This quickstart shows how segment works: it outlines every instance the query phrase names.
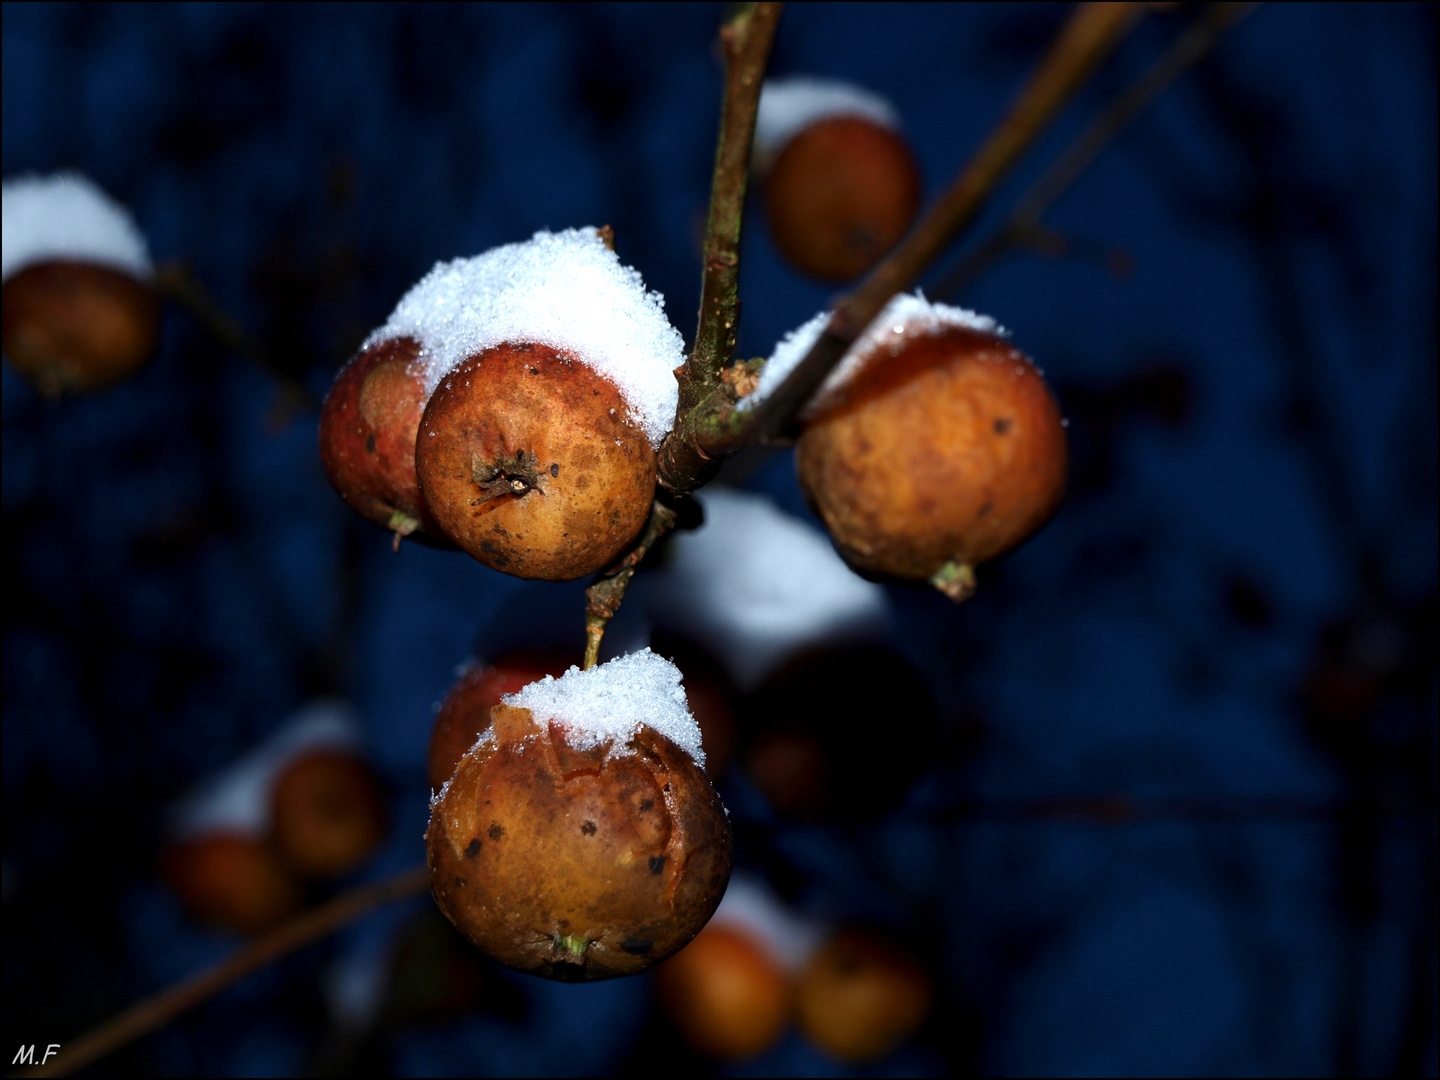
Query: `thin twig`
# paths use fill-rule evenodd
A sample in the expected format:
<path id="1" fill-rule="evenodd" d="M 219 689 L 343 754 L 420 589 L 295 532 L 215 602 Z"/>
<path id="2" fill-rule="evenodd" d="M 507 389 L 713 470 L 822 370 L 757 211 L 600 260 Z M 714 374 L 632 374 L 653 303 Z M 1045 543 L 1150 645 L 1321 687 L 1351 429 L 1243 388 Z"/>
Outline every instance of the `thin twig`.
<path id="1" fill-rule="evenodd" d="M 691 353 L 678 373 L 680 394 L 678 416 L 683 417 L 720 386 L 722 369 L 731 363 L 739 322 L 739 246 L 756 119 L 763 78 L 783 5 L 777 2 L 742 5 L 719 32 L 726 63 L 726 80 L 703 253 L 703 278 L 697 330 Z M 691 441 L 667 439 L 660 452 L 660 476 L 668 487 L 678 477 L 683 482 L 673 490 L 688 491 L 699 485 L 711 467 Z"/>
<path id="2" fill-rule="evenodd" d="M 596 666 L 600 647 L 606 627 L 618 610 L 637 566 L 642 561 L 656 541 L 674 526 L 678 517 L 677 513 L 657 498 L 652 504 L 650 516 L 640 537 L 621 560 L 603 572 L 586 591 L 586 631 L 587 639 L 583 670 L 589 670 Z"/>
<path id="3" fill-rule="evenodd" d="M 930 292 L 941 298 L 951 297 L 969 284 L 995 260 L 1013 248 L 1030 245 L 1040 229 L 1040 223 L 1054 202 L 1065 193 L 1113 140 L 1171 83 L 1208 53 L 1231 27 L 1259 6 L 1253 2 L 1222 2 L 1209 5 L 1203 14 L 1143 76 L 1118 97 L 1068 146 L 1056 161 L 1019 200 L 1005 224 L 950 271 Z"/>
<path id="4" fill-rule="evenodd" d="M 726 65 L 725 84 L 703 253 L 702 287 L 696 336 L 690 354 L 676 375 L 679 383 L 678 416 L 682 417 L 721 385 L 722 372 L 729 364 L 735 348 L 739 316 L 739 247 L 756 120 L 763 79 L 783 4 L 775 2 L 740 4 L 719 32 Z M 606 627 L 620 607 L 635 569 L 657 539 L 674 526 L 677 514 L 657 498 L 641 537 L 619 562 L 605 571 L 587 590 L 585 671 L 595 667 Z M 661 483 L 672 474 L 686 477 L 687 485 L 675 490 L 685 492 L 704 482 L 716 467 L 690 442 L 674 442 L 667 438 L 659 453 Z M 671 461 L 671 451 L 679 451 L 679 461 Z"/>
<path id="5" fill-rule="evenodd" d="M 429 886 L 429 871 L 423 865 L 350 891 L 312 910 L 304 912 L 250 943 L 235 955 L 141 1002 L 62 1047 L 53 1060 L 41 1067 L 12 1074 L 19 1076 L 66 1076 L 172 1021 L 179 1015 L 265 965 L 327 935 L 377 907 L 423 893 Z"/>
<path id="6" fill-rule="evenodd" d="M 682 417 L 670 439 L 695 444 L 692 460 L 724 455 L 777 436 L 858 337 L 897 293 L 912 286 L 960 231 L 972 221 L 992 191 L 1098 64 L 1110 53 L 1142 13 L 1143 3 L 1087 3 L 1078 7 L 1005 116 L 954 183 L 895 251 L 876 267 L 858 289 L 840 301 L 814 347 L 774 392 L 754 408 L 740 413 L 723 385 Z M 686 474 L 674 473 L 665 475 L 667 487 L 688 491 Z M 676 452 L 670 461 L 685 460 Z"/>
<path id="7" fill-rule="evenodd" d="M 182 262 L 171 262 L 158 267 L 153 277 L 154 288 L 162 298 L 174 303 L 191 315 L 220 346 L 256 364 L 278 381 L 286 399 L 284 405 L 286 409 L 304 409 L 316 405 L 307 387 L 293 376 L 282 370 L 273 359 L 213 298 L 188 265 Z"/>

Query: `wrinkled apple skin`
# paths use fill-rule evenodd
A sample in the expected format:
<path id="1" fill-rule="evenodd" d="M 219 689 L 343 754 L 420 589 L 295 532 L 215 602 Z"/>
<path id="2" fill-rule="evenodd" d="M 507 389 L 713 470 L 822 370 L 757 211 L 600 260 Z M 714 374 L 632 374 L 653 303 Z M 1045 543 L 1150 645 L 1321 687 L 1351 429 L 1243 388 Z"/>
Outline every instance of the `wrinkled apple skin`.
<path id="1" fill-rule="evenodd" d="M 864 118 L 844 116 L 818 120 L 783 146 L 764 182 L 767 218 L 776 247 L 789 262 L 804 273 L 828 282 L 841 283 L 853 280 L 869 269 L 906 234 L 918 213 L 922 195 L 921 177 L 913 155 L 900 134 Z"/>
<path id="2" fill-rule="evenodd" d="M 367 763 L 345 752 L 314 750 L 298 757 L 286 767 L 276 782 L 272 797 L 272 828 L 275 847 L 288 867 L 303 877 L 321 878 L 336 877 L 354 868 L 377 849 L 384 838 L 386 826 L 385 802 L 378 778 Z"/>
<path id="3" fill-rule="evenodd" d="M 821 403 L 816 417 L 806 425 L 796 450 L 801 486 L 847 563 L 863 573 L 927 580 L 949 561 L 973 565 L 996 556 L 1029 536 L 1050 516 L 1063 494 L 1068 460 L 1061 410 L 1030 360 L 1000 337 L 962 328 L 950 328 L 938 334 L 907 339 L 897 355 L 872 355 L 855 377 Z"/>
<path id="4" fill-rule="evenodd" d="M 410 368 L 421 348 L 413 338 L 402 338 L 373 345 L 353 357 L 338 375 L 323 405 L 320 424 L 320 448 L 322 464 L 331 483 L 347 504 L 369 520 L 393 532 L 437 546 L 450 546 L 429 514 L 420 495 L 415 466 L 416 437 L 426 401 L 422 376 Z"/>
<path id="5" fill-rule="evenodd" d="M 654 494 L 657 458 L 643 431 L 629 419 L 629 408 L 614 385 L 581 362 L 547 345 L 504 343 L 466 359 L 445 375 L 425 410 L 415 452 L 424 501 L 446 534 L 484 566 L 524 578 L 565 581 L 605 568 L 637 536 L 647 517 Z"/>
<path id="6" fill-rule="evenodd" d="M 586 751 L 574 749 L 558 724 L 537 725 L 529 710 L 501 705 L 491 712 L 495 737 L 475 747 L 461 761 L 449 785 L 434 804 L 426 839 L 433 894 L 441 909 L 461 933 L 494 960 L 517 970 L 570 982 L 639 973 L 680 949 L 704 927 L 725 891 L 733 859 L 729 822 L 714 788 L 690 755 L 650 728 L 641 728 L 622 753 L 611 754 L 608 742 Z"/>
<path id="7" fill-rule="evenodd" d="M 502 695 L 514 693 L 548 675 L 558 678 L 573 664 L 578 664 L 581 658 L 554 653 L 517 651 L 500 656 L 493 665 L 477 664 L 464 673 L 451 688 L 437 713 L 428 753 L 428 768 L 432 790 L 439 790 L 453 774 L 460 759 L 490 726 L 490 710 L 499 703 Z"/>
<path id="8" fill-rule="evenodd" d="M 159 301 L 150 288 L 128 272 L 87 262 L 52 260 L 24 267 L 4 282 L 0 330 L 4 351 L 18 369 L 45 395 L 100 390 L 127 378 L 147 361 L 156 348 L 159 320 Z"/>

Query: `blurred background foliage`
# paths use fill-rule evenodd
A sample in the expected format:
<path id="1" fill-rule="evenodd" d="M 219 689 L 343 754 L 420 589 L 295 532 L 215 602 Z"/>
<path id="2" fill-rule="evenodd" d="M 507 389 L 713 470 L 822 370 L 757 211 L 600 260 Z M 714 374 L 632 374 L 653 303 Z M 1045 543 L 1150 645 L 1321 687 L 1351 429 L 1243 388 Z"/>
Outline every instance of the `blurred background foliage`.
<path id="1" fill-rule="evenodd" d="M 979 596 L 958 609 L 932 593 L 892 588 L 894 642 L 939 705 L 939 730 L 909 724 L 838 677 L 813 705 L 863 747 L 882 786 L 892 765 L 918 777 L 895 811 L 855 824 L 794 824 L 779 818 L 742 773 L 722 778 L 742 861 L 804 913 L 889 927 L 933 970 L 940 997 L 927 1030 L 865 1074 L 1432 1074 L 1436 1072 L 1436 6 L 1276 4 L 1260 8 L 1132 126 L 1054 208 L 1046 251 L 1012 253 L 953 299 L 995 316 L 1043 366 L 1071 422 L 1073 481 L 1059 515 L 1032 543 L 981 573 Z M 79 168 L 132 207 L 159 260 L 183 259 L 260 346 L 269 369 L 221 349 L 183 312 L 168 311 L 156 362 L 108 393 L 50 403 L 3 371 L 5 1044 L 58 1042 L 234 947 L 234 939 L 189 925 L 155 874 L 167 805 L 323 694 L 354 702 L 391 801 L 392 837 L 367 877 L 417 862 L 426 815 L 425 751 L 434 709 L 464 657 L 538 639 L 579 643 L 582 585 L 520 583 L 456 556 L 390 540 L 347 510 L 326 484 L 316 453 L 317 404 L 342 362 L 431 264 L 555 228 L 604 223 L 689 337 L 721 82 L 714 5 L 4 5 L 3 174 Z M 792 1033 L 763 1059 L 727 1067 L 694 1062 L 650 1006 L 650 979 L 563 987 L 476 963 L 423 900 L 391 909 L 277 965 L 96 1067 L 122 1074 L 596 1074 L 718 1068 L 748 1075 L 853 1073 Z M 844 77 L 887 95 L 899 108 L 933 196 L 979 144 L 1066 13 L 1061 5 L 794 5 L 783 18 L 771 72 Z M 832 296 L 781 264 L 754 209 L 743 247 L 741 355 L 761 355 Z M 1195 17 L 1191 4 L 1152 13 L 1004 188 L 977 237 L 1073 135 Z M 724 476 L 806 516 L 789 453 L 738 458 Z"/>

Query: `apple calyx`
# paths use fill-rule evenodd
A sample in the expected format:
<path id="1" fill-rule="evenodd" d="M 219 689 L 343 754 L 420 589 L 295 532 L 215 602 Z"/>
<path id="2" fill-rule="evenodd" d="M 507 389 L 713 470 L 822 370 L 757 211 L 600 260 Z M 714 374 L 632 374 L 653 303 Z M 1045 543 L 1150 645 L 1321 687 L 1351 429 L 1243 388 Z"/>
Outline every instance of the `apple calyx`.
<path id="1" fill-rule="evenodd" d="M 492 462 L 484 461 L 478 453 L 471 456 L 472 480 L 482 492 L 481 497 L 471 501 L 470 505 L 479 505 L 501 496 L 512 495 L 521 498 L 533 491 L 545 495 L 543 476 L 547 471 L 542 469 L 538 458 L 533 451 L 518 450 L 513 458 L 503 457 Z M 553 476 L 559 471 L 556 464 L 548 472 Z"/>

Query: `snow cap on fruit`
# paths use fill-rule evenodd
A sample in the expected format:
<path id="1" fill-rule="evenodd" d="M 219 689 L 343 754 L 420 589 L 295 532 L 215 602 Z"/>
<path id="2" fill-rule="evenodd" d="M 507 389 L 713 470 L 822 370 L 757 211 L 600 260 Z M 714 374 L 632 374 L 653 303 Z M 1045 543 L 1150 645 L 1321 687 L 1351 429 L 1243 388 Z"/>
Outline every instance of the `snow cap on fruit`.
<path id="1" fill-rule="evenodd" d="M 440 262 L 404 296 L 386 323 L 368 337 L 365 347 L 408 335 L 422 344 L 419 360 L 427 394 L 432 394 L 450 370 L 467 358 L 503 342 L 544 344 L 571 356 L 615 384 L 629 407 L 634 421 L 657 448 L 673 424 L 678 403 L 678 385 L 673 372 L 684 360 L 684 341 L 665 316 L 663 296 L 646 288 L 638 271 L 622 264 L 593 227 L 553 232 L 539 231 L 528 241 L 502 245 L 476 257 Z"/>
<path id="2" fill-rule="evenodd" d="M 811 524 L 780 509 L 768 497 L 750 492 L 711 487 L 696 494 L 706 513 L 703 527 L 674 536 L 665 564 L 633 585 L 651 622 L 694 638 L 716 654 L 742 691 L 753 690 L 769 673 L 802 648 L 886 635 L 890 625 L 890 606 L 883 587 L 856 576 L 837 555 L 828 538 Z"/>
<path id="3" fill-rule="evenodd" d="M 196 786 L 176 804 L 169 817 L 169 831 L 176 840 L 221 830 L 259 836 L 268 826 L 271 787 L 287 764 L 305 752 L 321 749 L 335 749 L 359 753 L 363 743 L 363 729 L 353 706 L 343 699 L 324 697 L 311 700 L 280 725 L 267 741 Z"/>
<path id="4" fill-rule="evenodd" d="M 704 764 L 700 729 L 688 707 L 680 671 L 674 664 L 646 648 L 583 671 L 574 665 L 559 680 L 550 675 L 500 699 L 505 704 L 530 710 L 539 725 L 552 720 L 566 729 L 572 747 L 584 750 L 614 740 L 617 753 L 642 725 L 649 727 L 685 751 L 703 768 Z"/>
<path id="5" fill-rule="evenodd" d="M 802 420 L 813 413 L 817 402 L 851 378 L 863 365 L 864 360 L 880 349 L 887 349 L 894 356 L 909 339 L 958 327 L 1007 338 L 1010 334 L 992 318 L 967 309 L 927 301 L 919 291 L 915 295 L 899 294 L 895 296 L 838 363 L 801 414 Z M 740 402 L 740 409 L 752 408 L 771 394 L 803 359 L 821 335 L 831 315 L 830 311 L 823 311 L 784 337 L 775 347 L 761 372 L 754 392 Z"/>
<path id="6" fill-rule="evenodd" d="M 764 173 L 788 141 L 807 127 L 821 120 L 841 116 L 859 117 L 895 131 L 900 128 L 899 114 L 890 102 L 878 94 L 844 81 L 801 76 L 785 79 L 767 80 L 763 86 L 757 114 L 754 147 L 755 169 Z"/>
<path id="7" fill-rule="evenodd" d="M 74 171 L 47 176 L 24 175 L 3 182 L 0 240 L 0 281 L 31 265 L 54 260 L 82 261 L 115 268 L 147 279 L 153 270 L 145 239 L 129 212 L 87 177 Z"/>

